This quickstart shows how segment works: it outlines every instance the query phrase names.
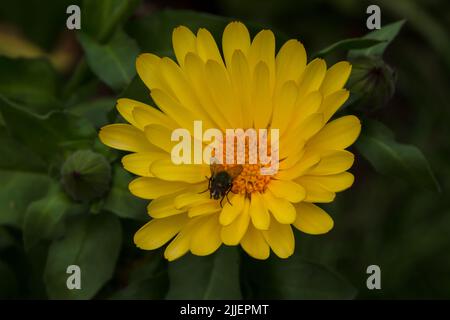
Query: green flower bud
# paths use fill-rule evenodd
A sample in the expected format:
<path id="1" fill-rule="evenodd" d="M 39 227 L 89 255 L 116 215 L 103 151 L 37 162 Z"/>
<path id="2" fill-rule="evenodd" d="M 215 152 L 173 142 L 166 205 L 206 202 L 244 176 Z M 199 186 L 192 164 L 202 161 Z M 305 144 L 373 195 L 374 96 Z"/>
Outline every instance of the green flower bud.
<path id="1" fill-rule="evenodd" d="M 71 196 L 76 201 L 89 201 L 100 197 L 106 193 L 110 186 L 111 176 L 111 167 L 107 160 L 100 154 L 87 150 L 79 150 L 69 156 L 64 163 L 61 169 L 61 182 L 63 187 L 67 194 Z"/>
<path id="2" fill-rule="evenodd" d="M 379 57 L 362 57 L 352 62 L 352 72 L 348 83 L 348 87 L 351 93 L 357 97 L 359 102 L 358 107 L 368 111 L 375 110 L 386 105 L 395 92 L 396 75 L 393 69 L 388 65 Z"/>

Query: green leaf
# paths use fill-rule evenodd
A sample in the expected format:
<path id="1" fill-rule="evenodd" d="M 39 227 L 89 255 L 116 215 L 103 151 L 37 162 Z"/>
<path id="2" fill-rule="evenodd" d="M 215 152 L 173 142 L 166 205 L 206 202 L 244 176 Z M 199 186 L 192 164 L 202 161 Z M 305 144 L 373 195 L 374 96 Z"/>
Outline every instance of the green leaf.
<path id="1" fill-rule="evenodd" d="M 313 57 L 324 57 L 329 54 L 335 51 L 343 50 L 364 49 L 378 44 L 384 40 L 369 39 L 363 38 L 351 38 L 349 39 L 341 40 L 323 49 L 316 53 Z"/>
<path id="2" fill-rule="evenodd" d="M 96 135 L 94 128 L 85 120 L 77 116 L 61 111 L 54 111 L 44 116 L 41 116 L 30 113 L 21 106 L 1 97 L 0 95 L 0 110 L 4 118 L 8 131 L 16 140 L 50 164 L 54 164 L 54 161 L 61 161 L 65 151 L 87 148 L 91 147 L 93 143 L 93 139 Z"/>
<path id="3" fill-rule="evenodd" d="M 2 155 L 0 158 L 0 169 L 7 170 L 14 170 L 34 172 L 45 172 L 46 166 L 45 162 L 35 154 L 16 141 L 9 135 L 4 127 L 0 127 L 0 152 Z"/>
<path id="4" fill-rule="evenodd" d="M 39 242 L 38 244 L 30 248 L 24 252 L 24 256 L 26 253 L 26 265 L 23 270 L 20 274 L 26 273 L 27 284 L 27 288 L 29 288 L 29 297 L 35 299 L 48 299 L 44 282 L 43 275 L 44 270 L 48 253 L 49 243 L 45 242 Z"/>
<path id="5" fill-rule="evenodd" d="M 55 71 L 48 61 L 44 59 L 14 59 L 0 56 L 0 95 L 17 102 L 27 105 L 29 111 L 40 114 L 44 114 L 52 110 L 60 109 L 60 103 L 57 98 L 59 88 L 58 84 L 59 82 L 58 77 Z"/>
<path id="6" fill-rule="evenodd" d="M 159 256 L 155 254 L 148 261 L 138 262 L 138 266 L 133 269 L 129 275 L 128 284 L 126 287 L 118 291 L 111 296 L 111 299 L 129 300 L 144 299 L 152 300 L 157 299 L 163 299 L 167 292 L 169 284 L 167 269 L 167 263 Z"/>
<path id="7" fill-rule="evenodd" d="M 132 174 L 127 173 L 124 169 L 119 166 L 115 166 L 114 169 L 112 186 L 109 193 L 106 198 L 103 207 L 103 209 L 111 212 L 122 218 L 127 218 L 141 221 L 145 221 L 149 219 L 146 207 L 149 202 L 136 197 L 131 194 L 128 188 L 129 184 L 133 178 Z"/>
<path id="8" fill-rule="evenodd" d="M 102 81 L 115 90 L 120 90 L 128 85 L 136 74 L 135 67 L 135 62 L 136 58 L 139 53 L 139 49 L 135 41 L 126 35 L 124 32 L 121 31 L 116 33 L 114 37 L 106 44 L 101 44 L 86 34 L 79 33 L 79 39 L 86 54 L 88 64 L 91 69 Z"/>
<path id="9" fill-rule="evenodd" d="M 62 92 L 62 96 L 64 100 L 64 106 L 67 107 L 73 106 L 75 104 L 85 100 L 95 95 L 99 88 L 100 80 L 94 77 L 86 61 L 86 57 L 82 57 L 78 63 L 75 69 L 65 83 Z"/>
<path id="10" fill-rule="evenodd" d="M 253 260 L 247 256 L 243 264 L 241 278 L 243 282 L 244 291 L 246 299 L 351 299 L 355 297 L 356 293 L 355 288 L 339 275 L 324 266 L 305 260 L 298 255 L 294 255 L 288 259 L 284 260 L 272 257 L 264 261 Z"/>
<path id="11" fill-rule="evenodd" d="M 242 299 L 239 281 L 239 255 L 235 247 L 223 247 L 212 255 L 203 257 L 195 256 L 190 254 L 169 264 L 169 273 L 170 285 L 167 299 L 202 299 L 206 300 L 211 299 Z"/>
<path id="12" fill-rule="evenodd" d="M 383 0 L 378 3 L 384 10 L 389 12 L 393 15 L 406 18 L 412 30 L 421 35 L 423 42 L 420 43 L 420 47 L 427 51 L 433 48 L 433 56 L 438 57 L 446 63 L 447 69 L 450 68 L 450 45 L 448 29 L 448 20 L 441 18 L 440 14 L 445 15 L 448 9 L 440 6 L 436 8 L 441 12 L 438 12 L 429 7 L 429 3 L 421 1 L 393 1 Z M 413 39 L 409 39 L 411 44 L 415 42 Z M 423 53 L 417 49 L 419 56 Z M 409 48 L 404 50 L 409 53 Z M 441 0 L 442 4 L 447 2 Z"/>
<path id="13" fill-rule="evenodd" d="M 103 42 L 109 38 L 114 32 L 133 12 L 141 0 L 84 0 L 82 6 L 82 30 L 97 40 Z"/>
<path id="14" fill-rule="evenodd" d="M 50 189 L 46 196 L 30 204 L 27 209 L 24 217 L 23 234 L 25 248 L 28 250 L 37 244 L 41 240 L 46 239 L 50 240 L 59 235 L 63 218 L 67 210 L 71 207 L 71 203 L 67 196 L 60 190 L 59 185 L 55 183 Z"/>
<path id="15" fill-rule="evenodd" d="M 94 127 L 99 128 L 111 122 L 108 117 L 108 116 L 111 111 L 114 110 L 116 103 L 115 99 L 106 98 L 96 99 L 98 100 L 84 102 L 76 105 L 70 108 L 71 112 L 90 121 L 90 122 Z"/>
<path id="16" fill-rule="evenodd" d="M 118 157 L 120 152 L 103 144 L 98 138 L 94 142 L 93 151 L 103 155 L 110 163 L 114 162 Z M 116 122 L 114 120 L 115 118 L 110 121 L 110 123 Z"/>
<path id="17" fill-rule="evenodd" d="M 375 170 L 385 175 L 397 177 L 405 180 L 416 186 L 433 190 L 440 190 L 439 185 L 426 158 L 418 148 L 412 145 L 402 144 L 395 141 L 392 131 L 378 121 L 368 121 L 365 125 L 362 133 L 358 140 L 356 146 L 358 150 L 373 166 Z"/>
<path id="18" fill-rule="evenodd" d="M 11 225 L 19 228 L 21 227 L 24 214 L 29 204 L 45 196 L 52 182 L 52 181 L 47 175 L 32 173 L 17 171 L 8 171 L 0 170 L 0 181 L 2 182 L 2 186 L 0 189 L 0 225 Z"/>
<path id="19" fill-rule="evenodd" d="M 113 275 L 121 244 L 121 225 L 117 218 L 111 215 L 103 214 L 80 217 L 71 222 L 66 234 L 62 239 L 54 241 L 50 246 L 44 274 L 44 279 L 49 297 L 52 299 L 89 299 L 93 297 Z M 80 267 L 81 271 L 81 290 L 69 290 L 66 285 L 67 278 L 71 275 L 66 273 L 67 267 L 71 265 L 76 265 Z"/>
<path id="20" fill-rule="evenodd" d="M 157 105 L 155 104 L 154 104 L 152 99 L 150 95 L 150 91 L 145 85 L 138 75 L 136 75 L 128 86 L 124 89 L 120 95 L 120 97 L 125 98 L 133 99 L 141 102 L 149 104 L 155 107 Z"/>
<path id="21" fill-rule="evenodd" d="M 362 56 L 382 56 L 384 52 L 387 47 L 395 38 L 401 29 L 405 22 L 405 20 L 401 20 L 387 25 L 378 30 L 373 31 L 364 36 L 363 39 L 372 39 L 381 41 L 385 41 L 382 43 L 380 43 L 368 48 L 351 50 L 349 53 L 349 58 L 353 59 Z"/>

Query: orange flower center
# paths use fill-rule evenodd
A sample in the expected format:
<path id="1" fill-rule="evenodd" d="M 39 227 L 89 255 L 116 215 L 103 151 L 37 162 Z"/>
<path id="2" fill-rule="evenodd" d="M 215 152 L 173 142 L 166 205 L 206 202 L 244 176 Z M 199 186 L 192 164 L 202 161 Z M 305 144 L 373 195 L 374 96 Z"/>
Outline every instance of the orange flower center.
<path id="1" fill-rule="evenodd" d="M 272 178 L 270 175 L 261 175 L 260 170 L 262 165 L 256 164 L 244 164 L 241 174 L 234 179 L 233 182 L 232 192 L 235 193 L 246 194 L 250 194 L 254 192 L 259 192 L 263 193 L 266 189 L 268 184 Z"/>
<path id="2" fill-rule="evenodd" d="M 250 147 L 249 138 L 247 137 L 245 141 L 245 164 L 237 164 L 239 155 L 238 145 L 235 140 L 234 147 L 234 164 L 226 164 L 227 151 L 226 144 L 226 137 L 223 145 L 224 169 L 227 170 L 233 167 L 241 165 L 242 169 L 241 173 L 233 179 L 233 185 L 231 191 L 236 194 L 250 194 L 254 192 L 264 193 L 273 176 L 270 175 L 265 175 L 261 174 L 261 168 L 267 167 L 271 164 L 262 164 L 259 155 L 259 143 Z M 269 159 L 271 154 L 270 149 L 270 141 L 268 141 L 266 154 Z M 255 154 L 252 156 L 256 159 L 256 163 L 251 163 L 250 151 Z"/>

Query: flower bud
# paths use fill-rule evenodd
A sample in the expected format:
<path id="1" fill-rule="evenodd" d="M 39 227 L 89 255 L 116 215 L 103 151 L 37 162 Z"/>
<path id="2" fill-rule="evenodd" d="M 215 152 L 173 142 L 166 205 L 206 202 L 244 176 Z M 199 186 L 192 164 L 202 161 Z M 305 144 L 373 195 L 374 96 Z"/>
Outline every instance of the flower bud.
<path id="1" fill-rule="evenodd" d="M 111 167 L 107 160 L 100 154 L 87 150 L 79 150 L 70 155 L 63 164 L 61 170 L 61 182 L 63 187 L 67 194 L 71 196 L 76 201 L 89 201 L 102 196 L 109 189 L 111 178 Z"/>
<path id="2" fill-rule="evenodd" d="M 359 108 L 370 111 L 378 109 L 384 106 L 390 99 L 393 95 L 395 91 L 396 75 L 393 69 L 388 65 L 379 57 L 362 57 L 352 62 L 352 73 L 348 82 L 348 87 L 351 93 L 357 96 L 359 102 L 358 107 Z"/>

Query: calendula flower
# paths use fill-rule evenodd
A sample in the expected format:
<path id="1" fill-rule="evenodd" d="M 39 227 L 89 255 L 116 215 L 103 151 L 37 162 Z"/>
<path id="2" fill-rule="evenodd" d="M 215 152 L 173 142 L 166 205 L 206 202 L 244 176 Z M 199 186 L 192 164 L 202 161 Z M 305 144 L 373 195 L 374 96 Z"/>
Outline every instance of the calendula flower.
<path id="1" fill-rule="evenodd" d="M 152 200 L 147 209 L 152 219 L 135 234 L 134 240 L 137 246 L 146 250 L 153 250 L 168 243 L 164 255 L 169 260 L 177 259 L 189 251 L 196 255 L 208 255 L 214 252 L 223 244 L 232 246 L 239 245 L 251 256 L 257 259 L 267 259 L 271 249 L 278 257 L 286 258 L 293 254 L 295 244 L 292 226 L 308 234 L 324 234 L 334 227 L 332 218 L 316 204 L 333 202 L 336 193 L 349 188 L 354 180 L 353 174 L 346 172 L 354 162 L 354 155 L 346 150 L 360 134 L 360 121 L 354 116 L 345 116 L 329 121 L 333 115 L 348 98 L 349 92 L 343 88 L 352 69 L 348 62 L 342 61 L 327 69 L 324 59 L 315 59 L 308 63 L 304 46 L 298 40 L 288 40 L 276 54 L 274 33 L 263 29 L 252 40 L 246 27 L 241 22 L 232 22 L 224 29 L 221 52 L 211 34 L 206 29 L 199 29 L 196 35 L 183 25 L 174 29 L 172 41 L 177 63 L 169 58 L 146 53 L 139 56 L 136 65 L 139 76 L 150 90 L 151 97 L 159 109 L 131 99 L 118 99 L 118 112 L 131 124 L 114 124 L 103 127 L 100 133 L 100 140 L 109 147 L 134 152 L 123 157 L 122 162 L 125 169 L 139 176 L 128 187 L 135 196 Z M 214 173 L 210 164 L 175 164 L 170 156 L 176 141 L 171 141 L 171 134 L 178 128 L 184 128 L 193 134 L 195 121 L 202 121 L 203 128 L 216 128 L 224 131 L 231 128 L 279 129 L 279 169 L 272 175 L 261 175 L 262 163 L 245 163 L 233 176 L 232 188 L 226 200 L 211 198 L 211 187 L 209 179 Z M 221 170 L 232 169 L 231 165 L 222 165 Z"/>

